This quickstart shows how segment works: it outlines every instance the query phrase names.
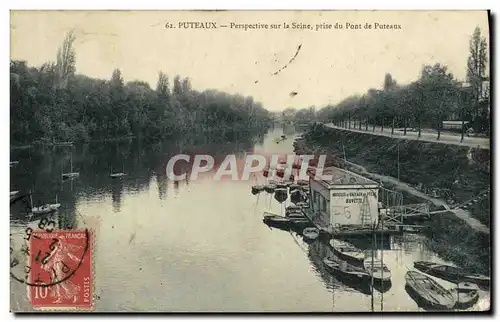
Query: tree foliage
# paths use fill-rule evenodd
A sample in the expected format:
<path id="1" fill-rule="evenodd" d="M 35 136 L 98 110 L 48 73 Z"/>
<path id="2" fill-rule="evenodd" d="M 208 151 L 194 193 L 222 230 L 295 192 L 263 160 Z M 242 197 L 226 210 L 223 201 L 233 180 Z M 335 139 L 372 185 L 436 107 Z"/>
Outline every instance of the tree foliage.
<path id="1" fill-rule="evenodd" d="M 337 121 L 350 119 L 376 125 L 391 124 L 394 119 L 395 126 L 402 127 L 406 125 L 410 127 L 438 127 L 441 120 L 452 119 L 459 119 L 463 101 L 461 97 L 461 85 L 448 70 L 447 66 L 439 64 L 423 66 L 419 79 L 414 82 L 404 86 L 398 85 L 390 74 L 384 75 L 383 90 L 370 89 L 363 96 L 350 96 L 337 104 L 328 106 L 319 111 L 320 118 L 332 121 Z"/>
<path id="2" fill-rule="evenodd" d="M 363 96 L 350 96 L 335 105 L 329 105 L 318 111 L 318 117 L 323 120 L 338 122 L 353 120 L 371 124 L 380 125 L 392 123 L 398 127 L 427 127 L 440 128 L 442 120 L 462 120 L 473 121 L 477 130 L 488 130 L 489 118 L 489 89 L 484 89 L 484 82 L 487 78 L 487 46 L 486 39 L 482 37 L 480 29 L 476 28 L 470 41 L 470 53 L 467 63 L 467 80 L 471 85 L 472 91 L 464 87 L 462 83 L 455 79 L 446 66 L 438 63 L 433 65 L 426 65 L 422 68 L 419 79 L 405 86 L 398 85 L 395 79 L 388 72 L 385 76 L 382 86 L 383 90 L 370 89 Z M 478 96 L 482 93 L 487 96 L 481 100 Z"/>

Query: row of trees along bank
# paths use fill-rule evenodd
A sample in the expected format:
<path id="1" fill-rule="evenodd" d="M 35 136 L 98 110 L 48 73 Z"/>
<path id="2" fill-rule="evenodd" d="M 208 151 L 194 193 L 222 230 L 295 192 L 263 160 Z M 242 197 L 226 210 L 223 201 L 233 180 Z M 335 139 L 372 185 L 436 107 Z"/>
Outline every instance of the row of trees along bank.
<path id="1" fill-rule="evenodd" d="M 160 71 L 155 89 L 151 88 L 148 83 L 141 81 L 133 81 L 125 83 L 119 69 L 114 70 L 110 80 L 96 79 L 76 74 L 76 55 L 73 46 L 75 35 L 69 32 L 57 54 L 56 62 L 48 62 L 39 67 L 29 67 L 25 61 L 10 61 L 10 109 L 11 145 L 19 145 L 37 143 L 50 143 L 56 141 L 85 141 L 134 136 L 152 140 L 175 136 L 196 135 L 208 135 L 220 138 L 233 137 L 263 130 L 269 126 L 270 116 L 260 103 L 254 101 L 252 97 L 244 97 L 240 95 L 232 95 L 212 90 L 200 92 L 192 89 L 188 78 L 174 77 L 172 91 L 167 75 Z"/>
<path id="2" fill-rule="evenodd" d="M 390 74 L 385 75 L 383 90 L 370 89 L 365 95 L 348 97 L 336 105 L 332 106 L 327 106 L 320 110 L 314 118 L 319 120 L 333 122 L 340 125 L 352 122 L 363 126 L 374 125 L 404 128 L 432 128 L 441 130 L 443 120 L 459 120 L 472 121 L 475 132 L 490 132 L 490 112 L 489 83 L 487 79 L 487 46 L 486 39 L 482 37 L 480 29 L 476 28 L 470 41 L 470 51 L 467 63 L 467 83 L 460 82 L 449 72 L 446 66 L 441 64 L 423 66 L 419 79 L 407 85 L 400 86 Z"/>

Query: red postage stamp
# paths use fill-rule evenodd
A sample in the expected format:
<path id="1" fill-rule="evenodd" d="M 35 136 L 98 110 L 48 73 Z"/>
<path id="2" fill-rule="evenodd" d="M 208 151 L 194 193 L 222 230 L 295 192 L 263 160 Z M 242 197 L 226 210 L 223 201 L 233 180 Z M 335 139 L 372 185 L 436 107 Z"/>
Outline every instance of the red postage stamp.
<path id="1" fill-rule="evenodd" d="M 29 278 L 28 295 L 34 308 L 45 309 L 54 309 L 93 310 L 93 265 L 92 261 L 93 255 L 93 236 L 91 230 L 67 230 L 50 232 L 40 231 L 34 231 L 30 243 L 30 249 L 28 261 Z"/>

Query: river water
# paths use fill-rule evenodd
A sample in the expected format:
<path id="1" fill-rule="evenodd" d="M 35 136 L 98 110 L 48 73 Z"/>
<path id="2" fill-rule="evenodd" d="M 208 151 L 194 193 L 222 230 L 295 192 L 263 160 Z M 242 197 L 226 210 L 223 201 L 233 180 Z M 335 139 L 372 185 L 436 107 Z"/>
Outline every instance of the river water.
<path id="1" fill-rule="evenodd" d="M 331 250 L 320 240 L 309 245 L 294 233 L 270 228 L 262 222 L 263 212 L 268 211 L 280 214 L 284 206 L 264 192 L 256 196 L 251 194 L 250 187 L 264 178 L 260 177 L 246 181 L 212 180 L 209 176 L 193 181 L 170 182 L 165 175 L 165 164 L 171 156 L 186 149 L 183 144 L 169 143 L 144 146 L 135 141 L 120 143 L 92 143 L 85 147 L 59 148 L 48 151 L 25 150 L 12 152 L 11 159 L 20 163 L 11 170 L 11 189 L 27 193 L 32 190 L 34 203 L 55 202 L 56 194 L 61 207 L 55 216 L 59 225 L 95 229 L 94 259 L 95 311 L 242 312 L 322 312 L 419 311 L 418 304 L 406 293 L 404 275 L 417 259 L 446 263 L 426 248 L 422 236 L 409 234 L 384 240 L 375 252 L 392 271 L 392 286 L 382 294 L 375 290 L 372 294 L 335 280 L 324 268 L 322 260 Z M 291 153 L 294 133 L 291 129 L 275 128 L 263 137 L 247 142 L 216 144 L 201 143 L 196 150 L 222 156 L 233 152 L 240 160 L 248 153 Z M 30 311 L 30 306 L 26 298 L 26 286 L 12 278 L 11 283 L 11 308 L 15 311 Z M 22 234 L 28 225 L 37 225 L 37 220 L 29 221 L 21 212 L 11 209 L 11 232 L 14 237 Z M 80 171 L 79 179 L 64 183 L 60 182 L 61 169 L 69 171 L 71 157 L 74 171 Z M 111 168 L 130 174 L 122 180 L 109 179 Z M 484 308 L 490 296 L 482 291 L 480 301 L 473 309 Z M 275 140 L 284 132 L 289 138 L 279 143 Z M 453 284 L 437 279 L 445 287 L 452 288 Z"/>

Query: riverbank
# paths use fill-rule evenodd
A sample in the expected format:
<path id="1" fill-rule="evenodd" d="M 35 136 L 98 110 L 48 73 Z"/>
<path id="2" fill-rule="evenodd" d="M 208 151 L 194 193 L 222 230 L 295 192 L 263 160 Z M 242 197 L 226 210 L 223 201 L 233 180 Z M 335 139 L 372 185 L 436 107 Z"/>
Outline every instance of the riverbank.
<path id="1" fill-rule="evenodd" d="M 300 154 L 322 154 L 333 155 L 344 167 L 359 173 L 373 175 L 387 187 L 393 187 L 404 192 L 405 203 L 430 202 L 436 210 L 444 205 L 457 206 L 475 200 L 468 208 L 471 220 L 467 223 L 454 213 L 446 213 L 432 216 L 428 224 L 430 228 L 426 233 L 429 238 L 430 248 L 444 258 L 471 269 L 487 272 L 489 268 L 490 248 L 490 237 L 488 231 L 490 223 L 490 196 L 481 199 L 476 196 L 490 189 L 490 157 L 489 150 L 417 141 L 395 139 L 386 137 L 329 128 L 319 125 L 312 127 L 303 135 L 303 139 L 295 144 L 295 153 Z M 472 221 L 476 221 L 481 230 L 474 226 Z"/>

